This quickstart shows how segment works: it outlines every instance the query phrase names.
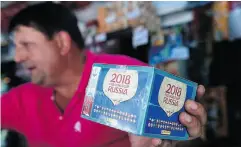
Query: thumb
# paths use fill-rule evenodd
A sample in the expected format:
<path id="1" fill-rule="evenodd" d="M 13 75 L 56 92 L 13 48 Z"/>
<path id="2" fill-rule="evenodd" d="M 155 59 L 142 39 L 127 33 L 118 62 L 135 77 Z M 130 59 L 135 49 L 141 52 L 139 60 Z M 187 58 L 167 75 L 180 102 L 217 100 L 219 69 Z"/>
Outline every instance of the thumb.
<path id="1" fill-rule="evenodd" d="M 152 145 L 155 147 L 156 147 L 162 144 L 162 140 L 160 139 L 155 139 L 157 138 L 153 139 L 152 140 Z"/>

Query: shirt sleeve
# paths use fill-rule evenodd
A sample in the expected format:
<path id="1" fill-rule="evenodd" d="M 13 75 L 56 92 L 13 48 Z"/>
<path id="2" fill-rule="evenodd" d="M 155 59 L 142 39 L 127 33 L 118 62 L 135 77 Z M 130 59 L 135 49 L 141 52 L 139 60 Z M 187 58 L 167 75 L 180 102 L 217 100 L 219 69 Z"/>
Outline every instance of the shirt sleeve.
<path id="1" fill-rule="evenodd" d="M 2 95 L 1 100 L 1 128 L 14 130 L 19 131 L 21 131 L 22 121 L 20 120 L 24 118 L 21 118 L 21 94 L 19 90 L 19 88 L 13 88 L 8 92 Z"/>

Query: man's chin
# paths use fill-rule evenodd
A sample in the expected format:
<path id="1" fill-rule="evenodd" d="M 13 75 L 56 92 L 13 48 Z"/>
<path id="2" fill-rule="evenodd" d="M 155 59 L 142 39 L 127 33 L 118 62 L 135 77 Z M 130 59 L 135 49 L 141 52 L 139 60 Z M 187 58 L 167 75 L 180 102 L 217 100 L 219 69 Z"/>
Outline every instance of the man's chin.
<path id="1" fill-rule="evenodd" d="M 31 83 L 36 84 L 34 85 L 44 86 L 45 84 L 41 82 L 31 80 Z"/>
<path id="2" fill-rule="evenodd" d="M 40 78 L 32 77 L 31 76 L 31 81 L 32 83 L 37 85 L 44 86 L 45 84 L 44 80 Z"/>
<path id="3" fill-rule="evenodd" d="M 32 83 L 36 85 L 42 86 L 43 87 L 52 87 L 54 85 L 47 83 L 49 82 L 41 81 L 31 80 L 31 84 Z"/>

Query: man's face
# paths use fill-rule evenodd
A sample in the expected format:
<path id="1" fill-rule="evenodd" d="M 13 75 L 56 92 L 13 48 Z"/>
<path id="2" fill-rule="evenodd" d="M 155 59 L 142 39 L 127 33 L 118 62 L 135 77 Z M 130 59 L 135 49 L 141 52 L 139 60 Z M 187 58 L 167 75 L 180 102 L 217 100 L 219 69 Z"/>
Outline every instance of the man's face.
<path id="1" fill-rule="evenodd" d="M 18 63 L 22 63 L 25 68 L 29 71 L 31 78 L 32 83 L 48 86 L 53 85 L 57 79 L 59 73 L 61 69 L 61 60 L 60 49 L 55 40 L 50 40 L 42 33 L 33 28 L 29 27 L 21 26 L 16 29 L 16 30 L 14 34 L 14 41 L 16 49 L 15 60 Z"/>

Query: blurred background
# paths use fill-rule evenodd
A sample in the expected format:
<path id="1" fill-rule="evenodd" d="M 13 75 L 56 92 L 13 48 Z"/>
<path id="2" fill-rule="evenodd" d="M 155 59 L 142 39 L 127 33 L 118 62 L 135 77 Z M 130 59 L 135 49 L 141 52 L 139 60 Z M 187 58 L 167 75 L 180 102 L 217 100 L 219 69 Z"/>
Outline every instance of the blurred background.
<path id="1" fill-rule="evenodd" d="M 176 146 L 195 147 L 236 147 L 241 146 L 240 131 L 241 133 L 241 94 L 239 90 L 241 89 L 241 15 L 241 2 L 234 2 L 188 1 L 170 2 L 166 1 L 142 2 L 135 1 L 115 2 L 68 1 L 64 2 L 55 2 L 68 6 L 76 15 L 79 21 L 78 25 L 85 39 L 86 49 L 90 50 L 96 53 L 124 54 L 138 59 L 158 68 L 202 84 L 206 87 L 207 91 L 204 97 L 197 100 L 202 103 L 206 107 L 208 114 L 208 122 L 204 129 L 204 134 L 202 137 L 189 142 L 179 144 Z M 28 79 L 22 66 L 14 63 L 13 59 L 14 53 L 14 49 L 9 40 L 7 29 L 9 21 L 13 15 L 23 8 L 41 2 L 25 2 L 1 1 L 1 94 L 18 85 L 27 82 Z M 1 130 L 1 147 L 25 147 L 27 143 L 22 135 L 9 130 Z"/>

